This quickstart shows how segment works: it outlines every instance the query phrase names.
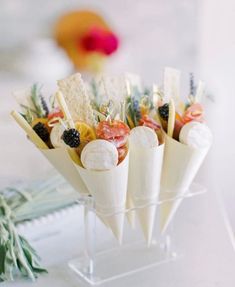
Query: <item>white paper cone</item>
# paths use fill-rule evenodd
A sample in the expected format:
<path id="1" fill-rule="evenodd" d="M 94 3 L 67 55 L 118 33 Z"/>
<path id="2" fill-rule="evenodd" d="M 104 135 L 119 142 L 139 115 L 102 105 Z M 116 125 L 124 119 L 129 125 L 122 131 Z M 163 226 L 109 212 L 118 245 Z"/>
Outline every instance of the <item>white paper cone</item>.
<path id="1" fill-rule="evenodd" d="M 157 205 L 156 207 L 157 200 L 156 198 L 152 200 L 147 200 L 143 201 L 143 205 L 149 205 L 149 206 L 139 209 L 137 212 L 138 217 L 142 230 L 148 246 L 150 246 L 151 245 L 152 237 L 154 226 L 156 214 Z"/>
<path id="2" fill-rule="evenodd" d="M 127 212 L 127 218 L 130 225 L 133 230 L 135 227 L 136 219 L 136 215 L 134 210 L 132 211 Z M 128 209 L 133 208 L 134 206 L 134 205 L 133 201 L 129 192 L 127 192 L 126 207 Z"/>
<path id="3" fill-rule="evenodd" d="M 67 149 L 62 147 L 63 148 L 47 149 L 39 149 L 48 160 L 57 170 L 74 188 L 78 192 L 83 195 L 89 194 L 89 192 L 80 175 L 75 166 L 68 153 Z"/>
<path id="4" fill-rule="evenodd" d="M 116 167 L 110 170 L 104 171 L 98 171 L 88 170 L 81 167 L 76 165 L 76 167 L 79 172 L 89 191 L 95 199 L 95 204 L 97 212 L 100 213 L 100 217 L 108 224 L 113 233 L 121 244 L 122 239 L 124 220 L 124 213 L 126 201 L 128 174 L 129 155 L 127 155 L 123 162 Z M 110 214 L 107 217 L 106 214 Z M 104 214 L 102 217 L 102 213 Z"/>
<path id="5" fill-rule="evenodd" d="M 140 148 L 130 145 L 130 158 L 129 169 L 128 188 L 128 192 L 131 196 L 135 207 L 141 206 L 155 202 L 156 203 L 158 199 L 160 188 L 160 179 L 163 159 L 164 149 L 164 143 L 158 146 L 153 148 Z M 151 206 L 136 210 L 140 223 L 142 229 L 148 245 L 151 241 L 155 217 L 156 207 L 157 206 L 153 205 Z"/>
<path id="6" fill-rule="evenodd" d="M 203 161 L 207 153 L 208 153 L 209 147 L 202 149 L 195 149 L 191 147 L 181 143 L 173 139 L 166 135 L 165 138 L 165 148 L 163 165 L 161 183 L 161 190 L 160 197 L 162 200 L 172 198 L 176 196 L 181 196 L 185 194 L 189 188 Z M 160 220 L 162 234 L 166 230 L 181 202 L 182 202 L 182 198 L 174 201 L 163 203 L 160 208 Z"/>

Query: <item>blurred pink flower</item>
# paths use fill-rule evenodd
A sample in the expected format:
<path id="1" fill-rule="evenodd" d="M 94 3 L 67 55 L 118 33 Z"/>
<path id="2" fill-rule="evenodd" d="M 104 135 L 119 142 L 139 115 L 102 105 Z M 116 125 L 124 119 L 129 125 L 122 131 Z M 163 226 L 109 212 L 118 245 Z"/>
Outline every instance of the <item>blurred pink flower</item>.
<path id="1" fill-rule="evenodd" d="M 102 52 L 103 50 L 104 54 L 109 55 L 116 51 L 119 45 L 119 41 L 116 35 L 110 32 L 109 32 L 105 35 L 103 43 L 103 47 Z"/>
<path id="2" fill-rule="evenodd" d="M 97 27 L 93 27 L 90 31 L 85 34 L 78 42 L 79 44 L 80 42 L 85 51 L 90 52 L 99 52 L 108 56 L 109 55 L 116 51 L 119 45 L 119 42 L 117 36 L 111 32 L 103 30 Z"/>
<path id="3" fill-rule="evenodd" d="M 104 33 L 103 30 L 96 28 L 92 28 L 91 30 L 84 35 L 81 39 L 81 44 L 84 49 L 89 52 L 98 51 L 102 48 L 103 34 Z"/>

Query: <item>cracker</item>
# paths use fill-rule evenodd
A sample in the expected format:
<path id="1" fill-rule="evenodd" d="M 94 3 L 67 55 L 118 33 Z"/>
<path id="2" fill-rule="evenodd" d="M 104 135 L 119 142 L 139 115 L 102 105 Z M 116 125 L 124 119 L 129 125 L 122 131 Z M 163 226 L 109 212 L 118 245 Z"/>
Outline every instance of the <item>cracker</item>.
<path id="1" fill-rule="evenodd" d="M 79 121 L 83 121 L 92 126 L 94 126 L 96 122 L 95 118 L 89 97 L 85 87 L 85 85 L 81 77 L 81 74 L 77 73 L 75 74 L 70 76 L 64 79 L 57 82 L 59 88 L 63 95 L 74 122 Z"/>

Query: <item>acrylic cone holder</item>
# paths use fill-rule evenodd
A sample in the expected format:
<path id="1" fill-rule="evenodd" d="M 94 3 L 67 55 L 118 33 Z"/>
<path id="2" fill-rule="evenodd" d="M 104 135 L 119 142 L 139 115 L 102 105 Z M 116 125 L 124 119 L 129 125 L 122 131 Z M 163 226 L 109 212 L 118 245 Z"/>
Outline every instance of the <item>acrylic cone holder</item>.
<path id="1" fill-rule="evenodd" d="M 175 260 L 179 257 L 178 251 L 175 249 L 174 238 L 173 222 L 171 222 L 170 227 L 164 235 L 161 235 L 159 215 L 160 207 L 171 202 L 196 196 L 204 193 L 206 189 L 200 185 L 193 183 L 187 192 L 181 195 L 166 199 L 162 198 L 156 202 L 146 204 L 123 210 L 123 211 L 112 213 L 104 213 L 97 210 L 92 196 L 85 196 L 80 199 L 79 203 L 84 206 L 84 252 L 79 257 L 74 259 L 69 262 L 69 266 L 79 277 L 90 285 L 97 285 L 102 283 L 109 282 L 122 277 L 127 276 L 170 261 Z M 156 210 L 155 221 L 152 240 L 148 246 L 141 230 L 141 226 L 137 224 L 134 231 L 126 221 L 124 225 L 123 236 L 123 241 L 121 245 L 113 235 L 111 230 L 100 221 L 100 218 L 105 219 L 122 214 L 123 216 L 131 212 L 138 212 L 152 206 Z"/>

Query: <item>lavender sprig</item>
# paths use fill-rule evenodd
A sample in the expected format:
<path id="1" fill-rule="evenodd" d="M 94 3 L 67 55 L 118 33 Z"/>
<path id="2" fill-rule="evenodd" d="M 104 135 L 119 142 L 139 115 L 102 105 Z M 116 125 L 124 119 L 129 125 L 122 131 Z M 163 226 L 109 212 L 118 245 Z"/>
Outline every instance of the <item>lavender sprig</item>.
<path id="1" fill-rule="evenodd" d="M 44 112 L 44 116 L 47 117 L 49 113 L 49 109 L 45 99 L 42 95 L 38 96 L 40 97 L 42 108 Z"/>
<path id="2" fill-rule="evenodd" d="M 194 78 L 194 74 L 192 73 L 190 73 L 190 95 L 195 96 L 195 87 Z"/>

